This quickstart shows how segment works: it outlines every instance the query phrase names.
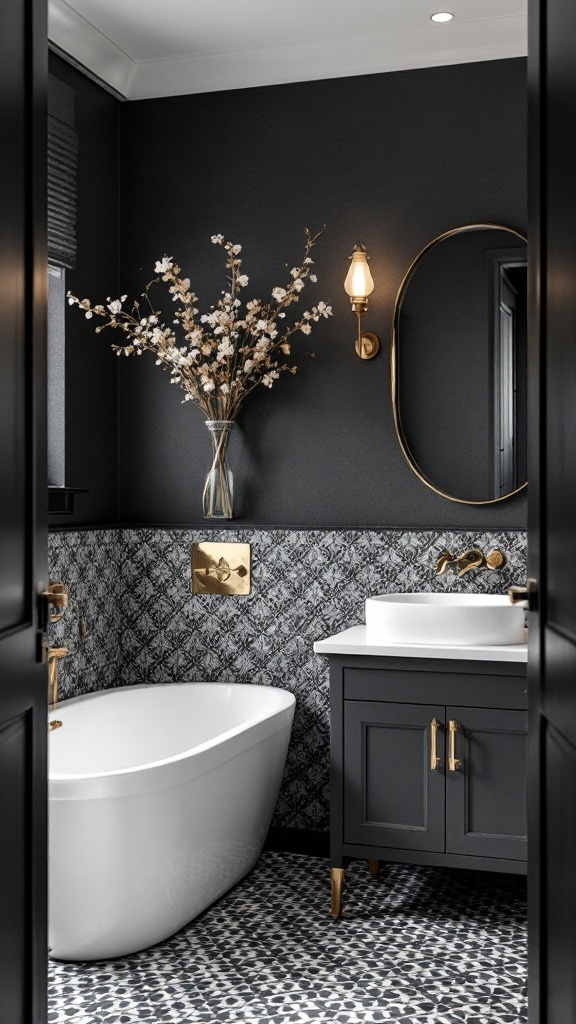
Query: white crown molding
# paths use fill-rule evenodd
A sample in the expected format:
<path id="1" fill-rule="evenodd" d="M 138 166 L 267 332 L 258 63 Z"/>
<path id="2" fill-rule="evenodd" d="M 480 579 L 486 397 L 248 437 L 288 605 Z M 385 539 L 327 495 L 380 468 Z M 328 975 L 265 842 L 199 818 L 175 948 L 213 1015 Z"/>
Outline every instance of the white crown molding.
<path id="1" fill-rule="evenodd" d="M 72 9 L 64 0 L 49 0 L 49 38 L 54 45 L 129 100 L 137 100 L 361 75 L 525 56 L 527 52 L 526 16 L 511 16 L 430 26 L 416 31 L 400 31 L 212 54 L 137 62 Z"/>
<path id="2" fill-rule="evenodd" d="M 48 34 L 49 40 L 59 52 L 72 58 L 73 63 L 81 66 L 103 81 L 123 97 L 127 97 L 128 84 L 134 69 L 134 60 L 104 35 L 63 0 L 48 0 Z"/>

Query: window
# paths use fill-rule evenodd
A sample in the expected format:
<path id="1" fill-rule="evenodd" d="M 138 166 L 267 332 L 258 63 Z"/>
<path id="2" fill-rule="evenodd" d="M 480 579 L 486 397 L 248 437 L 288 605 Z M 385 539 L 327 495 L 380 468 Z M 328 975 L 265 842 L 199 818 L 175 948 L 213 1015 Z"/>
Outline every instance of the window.
<path id="1" fill-rule="evenodd" d="M 47 417 L 48 439 L 48 478 L 50 487 L 64 488 L 66 482 L 65 473 L 65 341 L 66 269 L 73 269 L 76 261 L 76 176 L 78 143 L 75 128 L 75 95 L 72 88 L 50 74 L 48 93 L 48 256 L 48 400 Z"/>
<path id="2" fill-rule="evenodd" d="M 48 478 L 49 486 L 63 487 L 65 483 L 65 302 L 65 268 L 49 263 L 48 272 L 47 386 L 48 390 L 47 411 L 48 459 Z"/>

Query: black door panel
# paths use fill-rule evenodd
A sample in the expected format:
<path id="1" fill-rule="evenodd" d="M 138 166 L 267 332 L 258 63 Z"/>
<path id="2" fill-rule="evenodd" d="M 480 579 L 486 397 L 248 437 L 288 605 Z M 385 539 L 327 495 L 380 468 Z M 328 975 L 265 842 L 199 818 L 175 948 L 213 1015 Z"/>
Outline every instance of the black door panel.
<path id="1" fill-rule="evenodd" d="M 550 724 L 546 731 L 545 745 L 546 761 L 546 814 L 547 830 L 544 861 L 548 865 L 546 890 L 547 972 L 547 1020 L 558 1023 L 575 1019 L 573 1010 L 576 1006 L 576 974 L 574 956 L 576 948 L 576 872 L 574 868 L 574 853 L 576 842 L 576 750 Z M 558 848 L 559 840 L 566 851 L 572 850 L 572 856 L 559 856 Z"/>
<path id="2" fill-rule="evenodd" d="M 46 118 L 47 32 L 44 0 L 2 0 L 0 7 L 0 119 L 2 142 L 0 165 L 0 913 L 0 1024 L 43 1024 L 46 1020 L 47 929 L 46 924 L 46 809 L 47 671 L 38 661 L 36 594 L 46 587 L 46 523 L 45 416 L 46 394 L 45 353 L 46 287 Z"/>
<path id="3" fill-rule="evenodd" d="M 566 1024 L 576 1020 L 576 604 L 574 570 L 570 559 L 576 543 L 576 192 L 574 185 L 576 178 L 576 5 L 573 0 L 531 0 L 529 7 L 529 98 L 530 124 L 529 293 L 530 297 L 529 362 L 529 574 L 537 583 L 539 608 L 530 614 L 529 701 L 529 844 L 528 867 L 529 899 L 529 1024 Z"/>

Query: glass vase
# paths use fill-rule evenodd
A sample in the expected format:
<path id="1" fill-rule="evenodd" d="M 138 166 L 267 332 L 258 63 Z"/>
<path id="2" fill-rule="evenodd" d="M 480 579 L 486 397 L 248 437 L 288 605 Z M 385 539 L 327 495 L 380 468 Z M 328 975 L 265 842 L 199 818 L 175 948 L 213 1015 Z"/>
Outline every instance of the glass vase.
<path id="1" fill-rule="evenodd" d="M 227 463 L 227 450 L 230 431 L 233 426 L 233 421 L 225 420 L 209 420 L 205 422 L 209 431 L 212 445 L 212 457 L 204 485 L 203 496 L 203 516 L 208 519 L 233 519 L 233 475 Z"/>

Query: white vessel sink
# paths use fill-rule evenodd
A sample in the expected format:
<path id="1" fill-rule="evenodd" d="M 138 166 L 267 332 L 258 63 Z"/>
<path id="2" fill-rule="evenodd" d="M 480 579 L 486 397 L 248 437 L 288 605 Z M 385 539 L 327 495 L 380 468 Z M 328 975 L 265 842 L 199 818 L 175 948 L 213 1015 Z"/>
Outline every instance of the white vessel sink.
<path id="1" fill-rule="evenodd" d="M 412 594 L 396 593 L 367 598 L 365 603 L 366 637 L 369 642 L 382 643 L 468 646 L 494 646 L 524 643 L 526 639 L 524 606 L 511 604 L 506 595 L 416 593 Z"/>

